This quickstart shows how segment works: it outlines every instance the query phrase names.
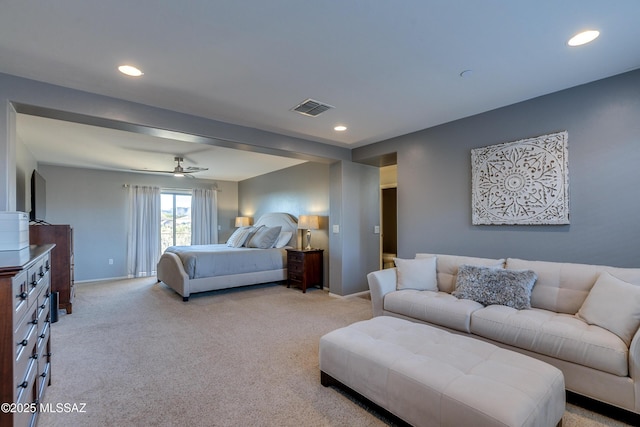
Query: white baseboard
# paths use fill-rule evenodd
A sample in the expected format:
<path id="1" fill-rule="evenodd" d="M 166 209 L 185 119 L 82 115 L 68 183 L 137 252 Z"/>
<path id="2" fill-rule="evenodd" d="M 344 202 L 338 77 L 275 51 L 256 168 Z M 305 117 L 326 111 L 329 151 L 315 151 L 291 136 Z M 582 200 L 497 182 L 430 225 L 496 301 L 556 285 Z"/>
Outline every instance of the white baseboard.
<path id="1" fill-rule="evenodd" d="M 101 278 L 92 279 L 88 280 L 74 280 L 74 284 L 82 284 L 87 283 L 100 282 L 118 280 L 124 280 L 129 278 L 127 276 L 123 276 L 121 277 Z"/>
<path id="2" fill-rule="evenodd" d="M 361 297 L 367 297 L 370 293 L 370 291 L 366 290 L 368 291 L 364 291 L 346 295 L 340 295 L 329 292 L 329 295 L 336 298 L 342 298 Z"/>

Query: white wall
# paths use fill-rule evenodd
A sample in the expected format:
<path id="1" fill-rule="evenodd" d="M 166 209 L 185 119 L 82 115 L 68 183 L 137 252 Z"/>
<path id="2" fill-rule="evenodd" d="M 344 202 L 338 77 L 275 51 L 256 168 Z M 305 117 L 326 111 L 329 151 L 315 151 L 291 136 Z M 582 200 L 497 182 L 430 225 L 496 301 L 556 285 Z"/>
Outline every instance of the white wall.
<path id="1" fill-rule="evenodd" d="M 17 143 L 16 180 L 16 210 L 29 213 L 31 210 L 31 177 L 33 170 L 37 169 L 37 161 L 25 144 L 18 139 Z"/>

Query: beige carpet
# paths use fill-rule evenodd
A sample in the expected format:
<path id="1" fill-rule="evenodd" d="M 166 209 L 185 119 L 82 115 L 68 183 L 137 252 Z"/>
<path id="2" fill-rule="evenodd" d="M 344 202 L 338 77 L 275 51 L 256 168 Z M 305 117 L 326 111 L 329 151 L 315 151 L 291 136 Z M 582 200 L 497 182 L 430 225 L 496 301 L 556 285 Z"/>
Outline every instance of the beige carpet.
<path id="1" fill-rule="evenodd" d="M 82 413 L 42 413 L 38 427 L 59 426 L 385 426 L 394 422 L 339 389 L 322 387 L 319 382 L 318 359 L 318 341 L 322 335 L 334 329 L 371 317 L 370 301 L 360 298 L 335 298 L 320 290 L 310 290 L 304 295 L 300 290 L 275 284 L 201 294 L 184 303 L 178 295 L 153 279 L 128 280 L 79 284 L 72 316 L 61 314 L 59 321 L 52 325 L 53 354 L 52 384 L 47 390 L 44 403 L 86 404 Z M 569 404 L 564 419 L 564 426 L 620 426 L 629 425 Z"/>

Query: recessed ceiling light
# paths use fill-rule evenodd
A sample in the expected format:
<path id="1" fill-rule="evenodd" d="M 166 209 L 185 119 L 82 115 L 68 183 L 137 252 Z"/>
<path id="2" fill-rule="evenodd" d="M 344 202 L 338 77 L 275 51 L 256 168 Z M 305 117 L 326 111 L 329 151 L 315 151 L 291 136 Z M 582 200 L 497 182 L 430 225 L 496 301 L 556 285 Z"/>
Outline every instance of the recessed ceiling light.
<path id="1" fill-rule="evenodd" d="M 142 76 L 144 73 L 139 69 L 133 66 L 129 65 L 122 65 L 118 67 L 118 70 L 122 73 L 129 76 L 136 77 Z"/>
<path id="2" fill-rule="evenodd" d="M 583 45 L 592 41 L 596 39 L 600 35 L 599 31 L 595 30 L 588 30 L 577 34 L 570 39 L 567 44 L 570 46 L 578 46 Z"/>
<path id="3" fill-rule="evenodd" d="M 336 131 L 343 132 L 341 131 L 346 131 L 347 129 L 347 127 L 343 125 L 337 125 L 339 126 L 335 126 L 334 129 Z"/>
<path id="4" fill-rule="evenodd" d="M 465 70 L 463 70 L 463 71 L 459 73 L 459 76 L 463 78 L 467 78 L 471 76 L 473 74 L 473 70 L 469 69 Z"/>

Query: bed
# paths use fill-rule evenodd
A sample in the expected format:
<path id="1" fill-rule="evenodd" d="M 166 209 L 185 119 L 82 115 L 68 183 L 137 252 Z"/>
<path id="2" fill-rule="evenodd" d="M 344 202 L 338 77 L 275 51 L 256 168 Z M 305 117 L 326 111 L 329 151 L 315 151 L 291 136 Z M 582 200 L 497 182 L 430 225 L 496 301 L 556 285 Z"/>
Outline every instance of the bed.
<path id="1" fill-rule="evenodd" d="M 183 246 L 170 247 L 161 255 L 157 268 L 157 278 L 183 297 L 183 301 L 188 301 L 191 294 L 201 292 L 287 280 L 286 259 L 286 248 L 295 247 L 297 242 L 297 220 L 287 213 L 269 213 L 262 216 L 254 225 L 254 230 L 280 227 L 280 238 L 287 238 L 286 232 L 291 232 L 291 237 L 281 248 L 230 247 L 226 244 Z M 251 241 L 251 236 L 246 241 Z"/>

